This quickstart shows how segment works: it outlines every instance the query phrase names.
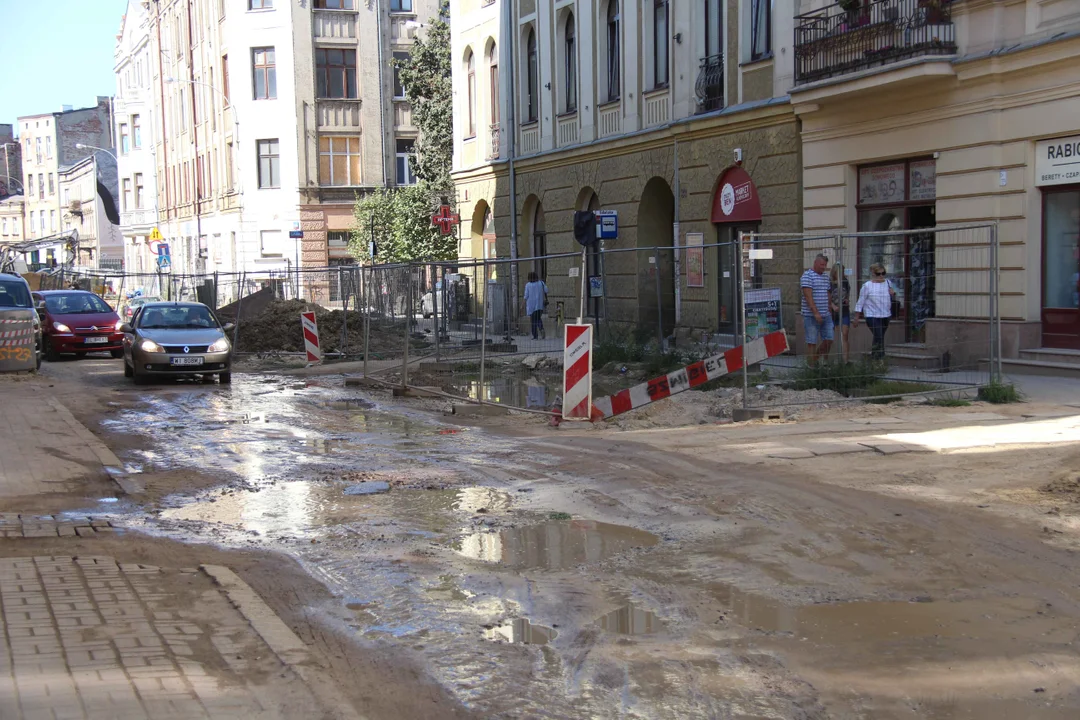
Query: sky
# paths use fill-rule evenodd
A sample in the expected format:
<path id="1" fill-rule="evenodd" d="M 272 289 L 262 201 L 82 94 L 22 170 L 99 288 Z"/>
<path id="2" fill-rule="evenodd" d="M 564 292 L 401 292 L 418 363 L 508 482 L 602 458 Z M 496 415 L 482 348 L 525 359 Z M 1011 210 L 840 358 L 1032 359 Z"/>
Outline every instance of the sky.
<path id="1" fill-rule="evenodd" d="M 63 105 L 86 107 L 96 104 L 96 96 L 114 96 L 116 86 L 113 71 L 116 39 L 128 2 L 123 0 L 0 0 L 0 14 L 4 28 L 2 44 L 5 69 L 0 75 L 0 124 L 15 123 L 17 117 L 59 111 Z"/>

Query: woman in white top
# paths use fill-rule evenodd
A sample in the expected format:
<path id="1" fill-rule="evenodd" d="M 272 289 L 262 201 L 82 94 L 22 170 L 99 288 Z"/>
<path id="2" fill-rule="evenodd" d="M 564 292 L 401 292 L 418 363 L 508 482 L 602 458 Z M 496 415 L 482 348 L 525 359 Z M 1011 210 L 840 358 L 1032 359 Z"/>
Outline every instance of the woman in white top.
<path id="1" fill-rule="evenodd" d="M 884 359 L 885 337 L 891 317 L 892 303 L 895 292 L 886 278 L 886 270 L 879 262 L 870 266 L 872 278 L 862 286 L 856 306 L 852 326 L 857 327 L 861 319 L 865 318 L 867 326 L 871 331 L 873 338 L 871 357 L 875 359 Z"/>

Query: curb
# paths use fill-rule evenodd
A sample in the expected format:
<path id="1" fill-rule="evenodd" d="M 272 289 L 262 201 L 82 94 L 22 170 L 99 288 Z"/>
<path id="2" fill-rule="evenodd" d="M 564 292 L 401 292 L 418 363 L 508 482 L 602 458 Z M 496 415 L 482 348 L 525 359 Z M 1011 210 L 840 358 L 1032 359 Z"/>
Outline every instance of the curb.
<path id="1" fill-rule="evenodd" d="M 265 641 L 281 662 L 294 671 L 308 686 L 317 700 L 324 700 L 337 717 L 346 720 L 366 720 L 337 690 L 334 686 L 321 677 L 322 665 L 312 654 L 305 643 L 295 634 L 252 588 L 230 569 L 223 566 L 205 564 L 200 567 L 218 585 L 223 589 L 229 600 L 248 621 L 257 634 Z"/>

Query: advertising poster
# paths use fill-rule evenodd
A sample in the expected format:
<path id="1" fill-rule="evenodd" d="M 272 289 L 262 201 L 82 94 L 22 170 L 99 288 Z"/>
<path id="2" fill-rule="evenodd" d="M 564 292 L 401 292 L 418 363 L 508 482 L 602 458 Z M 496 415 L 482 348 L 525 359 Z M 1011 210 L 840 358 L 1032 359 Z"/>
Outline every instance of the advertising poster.
<path id="1" fill-rule="evenodd" d="M 704 256 L 703 245 L 704 235 L 700 233 L 686 233 L 686 274 L 688 287 L 704 287 Z"/>
<path id="2" fill-rule="evenodd" d="M 747 338 L 751 340 L 782 329 L 781 302 L 781 290 L 777 288 L 747 290 L 745 294 L 746 332 Z"/>

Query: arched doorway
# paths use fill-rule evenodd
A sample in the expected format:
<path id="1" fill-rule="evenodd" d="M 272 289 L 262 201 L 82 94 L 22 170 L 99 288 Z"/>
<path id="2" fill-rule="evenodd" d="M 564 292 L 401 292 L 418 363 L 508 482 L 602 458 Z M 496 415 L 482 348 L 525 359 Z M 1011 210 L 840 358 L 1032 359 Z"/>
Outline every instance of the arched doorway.
<path id="1" fill-rule="evenodd" d="M 638 210 L 637 244 L 639 248 L 665 248 L 652 253 L 638 252 L 638 324 L 644 327 L 657 330 L 658 336 L 666 338 L 673 333 L 675 317 L 675 288 L 673 243 L 672 238 L 674 218 L 674 195 L 669 185 L 663 178 L 650 179 L 643 190 Z"/>
<path id="2" fill-rule="evenodd" d="M 491 214 L 490 208 L 485 200 L 481 200 L 476 203 L 472 216 L 470 238 L 470 253 L 473 258 L 480 259 L 485 259 L 488 257 L 485 239 L 486 232 L 485 227 L 489 221 Z"/>

